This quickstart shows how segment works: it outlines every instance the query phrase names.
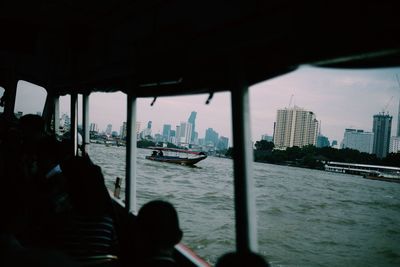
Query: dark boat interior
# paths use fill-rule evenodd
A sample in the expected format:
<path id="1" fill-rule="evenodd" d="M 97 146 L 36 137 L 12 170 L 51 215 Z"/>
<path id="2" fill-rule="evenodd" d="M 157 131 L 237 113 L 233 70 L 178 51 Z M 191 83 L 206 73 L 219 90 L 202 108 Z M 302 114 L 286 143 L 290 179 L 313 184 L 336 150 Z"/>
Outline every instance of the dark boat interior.
<path id="1" fill-rule="evenodd" d="M 135 97 L 152 97 L 229 91 L 234 93 L 257 83 L 292 71 L 302 64 L 328 68 L 363 68 L 400 66 L 399 12 L 395 1 L 269 1 L 189 1 L 177 0 L 159 1 L 149 0 L 81 1 L 73 0 L 51 1 L 5 0 L 0 2 L 0 86 L 6 89 L 1 101 L 4 106 L 4 116 L 13 117 L 14 111 L 16 86 L 20 79 L 44 87 L 50 97 L 71 94 L 89 94 L 93 92 L 110 92 L 121 91 Z M 122 238 L 129 235 L 134 215 L 125 209 L 123 201 L 113 200 L 119 224 L 121 259 L 128 259 L 130 245 Z M 181 266 L 199 266 L 178 250 L 175 257 Z M 47 101 L 43 116 L 50 126 L 54 107 Z"/>

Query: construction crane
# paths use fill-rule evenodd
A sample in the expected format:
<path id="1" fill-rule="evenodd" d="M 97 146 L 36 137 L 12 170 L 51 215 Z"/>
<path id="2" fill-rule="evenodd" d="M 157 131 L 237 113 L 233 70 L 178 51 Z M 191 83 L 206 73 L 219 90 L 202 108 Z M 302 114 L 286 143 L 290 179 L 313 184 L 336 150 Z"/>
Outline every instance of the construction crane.
<path id="1" fill-rule="evenodd" d="M 395 96 L 391 96 L 391 97 L 387 103 L 384 107 L 382 111 L 383 114 L 387 113 L 388 115 L 388 108 L 390 104 L 394 97 Z"/>

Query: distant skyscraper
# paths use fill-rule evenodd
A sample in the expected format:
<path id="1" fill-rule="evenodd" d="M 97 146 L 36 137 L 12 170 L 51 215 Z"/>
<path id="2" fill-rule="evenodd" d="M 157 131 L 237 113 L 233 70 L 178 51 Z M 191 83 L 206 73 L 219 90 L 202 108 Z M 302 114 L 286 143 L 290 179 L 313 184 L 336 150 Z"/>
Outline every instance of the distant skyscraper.
<path id="1" fill-rule="evenodd" d="M 152 133 L 151 126 L 152 128 L 152 121 L 148 121 L 147 126 L 148 127 L 144 129 L 140 134 L 141 138 L 144 139 L 149 139 L 147 138 L 151 137 Z"/>
<path id="2" fill-rule="evenodd" d="M 60 122 L 60 127 L 62 127 L 64 131 L 69 131 L 70 129 L 70 119 L 68 115 L 67 114 L 63 114 L 61 117 Z"/>
<path id="3" fill-rule="evenodd" d="M 329 147 L 330 145 L 330 143 L 328 137 L 327 137 L 323 135 L 318 135 L 317 140 L 316 147 L 320 148 L 325 147 Z"/>
<path id="4" fill-rule="evenodd" d="M 112 131 L 112 125 L 110 124 L 108 124 L 105 132 L 106 132 L 107 135 L 111 135 Z"/>
<path id="5" fill-rule="evenodd" d="M 228 145 L 229 139 L 227 137 L 221 136 L 219 139 L 218 144 L 217 146 L 218 150 L 224 150 L 228 149 Z"/>
<path id="6" fill-rule="evenodd" d="M 189 144 L 191 141 L 192 128 L 192 124 L 188 122 L 181 122 L 180 125 L 179 131 L 179 135 L 178 142 L 182 144 Z"/>
<path id="7" fill-rule="evenodd" d="M 215 130 L 214 132 L 213 128 L 209 128 L 206 130 L 205 137 L 205 144 L 207 145 L 212 144 L 213 146 L 217 146 L 219 138 L 218 139 L 219 135 Z"/>
<path id="8" fill-rule="evenodd" d="M 90 123 L 89 131 L 94 132 L 98 132 L 98 125 L 95 123 Z"/>
<path id="9" fill-rule="evenodd" d="M 391 116 L 387 114 L 381 113 L 373 116 L 373 128 L 374 138 L 373 149 L 373 153 L 377 155 L 378 158 L 383 158 L 387 156 L 389 149 L 390 140 L 391 132 L 392 116 Z"/>
<path id="10" fill-rule="evenodd" d="M 344 136 L 341 146 L 341 148 L 348 148 L 371 154 L 373 153 L 374 133 L 370 132 L 364 132 L 363 130 L 355 129 L 345 129 Z"/>
<path id="11" fill-rule="evenodd" d="M 282 149 L 295 146 L 302 147 L 306 145 L 316 145 L 318 129 L 318 122 L 314 113 L 295 106 L 296 107 L 282 109 L 277 111 L 277 116 L 276 123 L 274 129 L 274 142 L 275 146 Z"/>
<path id="12" fill-rule="evenodd" d="M 180 141 L 180 125 L 177 125 L 176 127 L 175 134 L 175 139 L 177 145 Z"/>
<path id="13" fill-rule="evenodd" d="M 195 121 L 197 113 L 198 112 L 192 111 L 190 116 L 188 120 L 188 122 L 192 124 L 191 136 L 191 140 L 190 140 L 192 144 L 194 142 L 195 134 L 194 135 L 195 129 Z"/>
<path id="14" fill-rule="evenodd" d="M 121 125 L 120 133 L 120 137 L 121 139 L 125 139 L 127 135 L 127 123 L 125 122 L 124 121 L 122 127 Z"/>
<path id="15" fill-rule="evenodd" d="M 390 153 L 400 153 L 400 136 L 392 136 L 390 141 L 389 152 Z"/>
<path id="16" fill-rule="evenodd" d="M 171 125 L 169 124 L 164 124 L 163 127 L 163 133 L 162 135 L 166 141 L 170 141 L 169 140 L 171 129 Z"/>
<path id="17" fill-rule="evenodd" d="M 271 136 L 267 134 L 263 134 L 261 137 L 261 140 L 264 140 L 269 142 L 273 142 L 273 136 Z"/>
<path id="18" fill-rule="evenodd" d="M 136 133 L 139 134 L 140 133 L 141 123 L 142 122 L 136 122 Z"/>

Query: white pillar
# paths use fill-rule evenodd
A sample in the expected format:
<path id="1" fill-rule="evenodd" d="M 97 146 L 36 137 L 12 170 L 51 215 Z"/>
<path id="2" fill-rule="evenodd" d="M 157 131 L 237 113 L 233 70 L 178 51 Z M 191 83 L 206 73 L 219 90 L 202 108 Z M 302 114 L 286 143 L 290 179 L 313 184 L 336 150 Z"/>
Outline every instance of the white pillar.
<path id="1" fill-rule="evenodd" d="M 250 126 L 249 103 L 249 94 L 247 86 L 241 85 L 231 90 L 232 112 L 233 141 L 234 171 L 234 184 L 235 206 L 236 240 L 236 246 L 239 253 L 252 251 L 256 252 L 258 248 L 257 241 L 255 202 L 253 186 L 253 176 L 252 172 L 253 156 L 253 151 L 251 141 Z"/>
<path id="2" fill-rule="evenodd" d="M 136 159 L 137 151 L 136 123 L 136 115 L 137 101 L 135 96 L 128 94 L 127 97 L 127 131 L 126 154 L 126 166 L 125 203 L 127 211 L 130 212 L 136 213 L 136 209 L 137 205 L 136 200 L 136 173 L 137 163 Z"/>
<path id="3" fill-rule="evenodd" d="M 82 97 L 82 124 L 83 129 L 82 144 L 82 152 L 84 155 L 87 151 L 87 146 L 90 142 L 89 141 L 89 100 L 89 94 L 83 94 Z"/>

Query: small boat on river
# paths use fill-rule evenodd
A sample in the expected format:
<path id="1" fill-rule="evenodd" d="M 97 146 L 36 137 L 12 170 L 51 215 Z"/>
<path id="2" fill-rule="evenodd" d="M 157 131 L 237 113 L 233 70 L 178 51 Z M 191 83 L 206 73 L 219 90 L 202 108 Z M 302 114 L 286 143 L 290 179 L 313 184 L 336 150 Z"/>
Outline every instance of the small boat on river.
<path id="1" fill-rule="evenodd" d="M 207 155 L 203 152 L 199 152 L 173 148 L 157 147 L 150 147 L 153 151 L 152 155 L 146 157 L 146 159 L 163 162 L 173 163 L 177 164 L 186 165 L 193 165 L 207 158 Z M 163 155 L 165 151 L 167 155 Z"/>

